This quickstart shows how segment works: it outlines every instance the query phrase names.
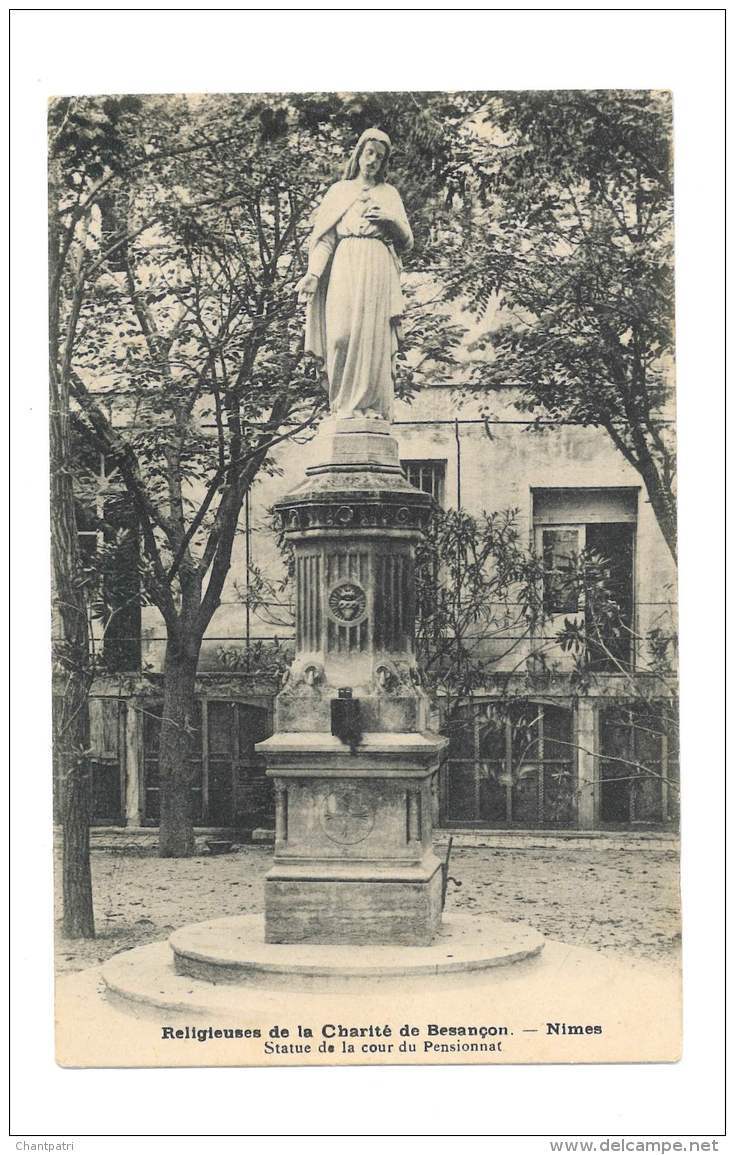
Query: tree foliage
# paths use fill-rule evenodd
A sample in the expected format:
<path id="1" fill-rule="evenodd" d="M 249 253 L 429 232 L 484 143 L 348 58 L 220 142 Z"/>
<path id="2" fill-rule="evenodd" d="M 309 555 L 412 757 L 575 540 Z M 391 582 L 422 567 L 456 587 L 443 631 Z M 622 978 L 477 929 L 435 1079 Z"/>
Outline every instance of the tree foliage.
<path id="1" fill-rule="evenodd" d="M 273 469 L 273 447 L 316 421 L 325 408 L 325 393 L 314 369 L 303 358 L 303 317 L 293 289 L 303 273 L 311 214 L 328 184 L 339 176 L 346 144 L 378 117 L 400 136 L 410 101 L 385 97 L 255 96 L 89 98 L 54 101 L 50 111 L 50 317 L 52 374 L 62 379 L 81 435 L 101 454 L 135 512 L 141 548 L 140 597 L 158 607 L 167 628 L 161 743 L 161 853 L 186 854 L 193 850 L 189 781 L 189 750 L 195 721 L 194 686 L 201 641 L 223 594 L 244 495 L 260 472 Z M 395 158 L 419 217 L 428 218 L 430 197 L 446 182 L 437 158 L 418 130 L 406 141 L 411 159 Z M 414 340 L 441 358 L 450 343 L 432 335 L 447 320 L 437 311 L 430 322 L 415 325 Z M 416 381 L 406 361 L 401 368 L 401 391 L 409 394 Z M 427 157 L 422 197 L 416 159 Z M 428 232 L 423 260 L 432 259 Z"/>
<path id="2" fill-rule="evenodd" d="M 604 693 L 611 676 L 617 684 L 612 701 L 644 741 L 639 745 L 648 752 L 630 763 L 631 778 L 638 782 L 662 778 L 650 739 L 674 740 L 678 731 L 678 703 L 676 693 L 676 638 L 669 622 L 656 620 L 644 634 L 637 631 L 619 595 L 616 560 L 601 550 L 586 549 L 568 558 L 552 573 L 543 557 L 524 547 L 513 509 L 473 517 L 463 510 L 437 510 L 417 550 L 417 654 L 427 687 L 438 703 L 444 731 L 451 736 L 462 732 L 473 712 L 481 708 L 486 726 L 502 729 L 509 717 L 513 734 L 513 773 L 521 774 L 527 743 L 534 744 L 539 700 L 555 705 L 554 685 L 573 697 Z M 548 581 L 561 582 L 581 612 L 558 619 L 547 602 Z M 491 695 L 478 707 L 475 695 Z"/>
<path id="3" fill-rule="evenodd" d="M 521 408 L 556 419 L 604 428 L 619 451 L 639 471 L 670 551 L 676 555 L 675 450 L 673 427 L 673 235 L 671 95 L 660 92 L 604 91 L 502 93 L 490 99 L 466 147 L 466 169 L 475 208 L 485 227 L 474 228 L 465 260 L 452 279 L 449 292 L 466 294 L 480 316 L 493 306 L 492 321 L 475 347 L 491 361 L 478 363 L 472 385 L 480 391 L 514 382 L 519 388 Z"/>
<path id="4" fill-rule="evenodd" d="M 538 559 L 522 546 L 515 510 L 485 513 L 476 517 L 461 509 L 436 511 L 417 549 L 417 654 L 430 690 L 453 702 L 467 702 L 475 691 L 489 686 L 496 670 L 526 665 L 528 640 L 543 618 L 542 572 Z"/>

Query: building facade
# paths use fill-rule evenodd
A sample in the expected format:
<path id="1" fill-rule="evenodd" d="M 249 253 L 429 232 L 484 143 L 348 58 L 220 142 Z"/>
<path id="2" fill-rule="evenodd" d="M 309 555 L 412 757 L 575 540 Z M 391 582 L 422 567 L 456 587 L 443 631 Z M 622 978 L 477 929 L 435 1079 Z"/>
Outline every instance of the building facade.
<path id="1" fill-rule="evenodd" d="M 675 684 L 651 664 L 655 644 L 671 653 L 676 626 L 676 570 L 639 477 L 600 430 L 559 423 L 531 431 L 511 388 L 493 394 L 491 419 L 472 402 L 459 404 L 449 385 L 423 390 L 410 404 L 397 404 L 395 429 L 407 478 L 447 509 L 462 508 L 471 514 L 513 509 L 521 540 L 544 561 L 544 636 L 512 623 L 482 640 L 493 675 L 450 713 L 439 695 L 436 715 L 450 736 L 449 753 L 436 782 L 436 816 L 441 827 L 554 829 L 665 828 L 677 823 L 677 741 L 671 705 Z M 195 819 L 198 825 L 247 829 L 269 825 L 272 805 L 268 781 L 253 746 L 270 733 L 278 663 L 287 659 L 294 628 L 281 581 L 284 564 L 272 526 L 271 504 L 297 484 L 316 455 L 312 438 L 279 449 L 277 474 L 256 481 L 245 504 L 227 588 L 203 643 L 198 688 L 199 724 L 192 761 L 192 790 Z M 160 722 L 160 679 L 165 649 L 165 628 L 156 610 L 145 606 L 129 616 L 108 642 L 116 669 L 97 680 L 90 706 L 95 822 L 155 826 L 158 815 L 157 735 Z M 583 622 L 588 609 L 577 592 L 558 578 L 566 563 L 588 550 L 607 558 L 624 628 L 589 664 L 594 676 L 580 683 L 575 656 L 556 641 L 564 623 Z M 94 549 L 93 532 L 82 525 L 86 549 Z"/>

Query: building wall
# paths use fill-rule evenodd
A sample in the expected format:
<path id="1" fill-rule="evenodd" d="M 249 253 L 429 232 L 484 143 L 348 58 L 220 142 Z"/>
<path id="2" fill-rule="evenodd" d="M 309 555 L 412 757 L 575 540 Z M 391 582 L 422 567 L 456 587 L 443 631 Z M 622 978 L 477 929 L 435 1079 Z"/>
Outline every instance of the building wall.
<path id="1" fill-rule="evenodd" d="M 471 513 L 515 509 L 522 538 L 533 544 L 533 491 L 554 488 L 606 489 L 625 488 L 638 494 L 635 579 L 636 632 L 644 636 L 654 624 L 669 629 L 676 609 L 676 570 L 637 472 L 619 454 L 603 431 L 570 426 L 546 428 L 539 432 L 528 432 L 510 389 L 492 395 L 493 420 L 514 424 L 487 424 L 482 421 L 479 402 L 458 401 L 448 386 L 423 390 L 410 404 L 397 403 L 395 429 L 402 459 L 439 460 L 446 462 L 445 507 L 461 505 Z M 202 669 L 223 671 L 248 640 L 291 637 L 293 631 L 287 608 L 280 605 L 246 610 L 244 595 L 248 585 L 248 560 L 277 582 L 284 567 L 273 532 L 270 510 L 274 501 L 301 482 L 306 466 L 316 463 L 318 449 L 312 436 L 296 445 L 287 442 L 276 454 L 277 475 L 258 478 L 251 492 L 248 518 L 244 509 L 233 553 L 232 565 L 220 607 L 214 615 L 202 651 Z M 161 671 L 165 645 L 165 628 L 154 606 L 143 610 L 143 664 L 149 671 Z"/>
<path id="2" fill-rule="evenodd" d="M 515 509 L 522 540 L 531 546 L 534 542 L 534 495 L 566 491 L 559 499 L 568 511 L 578 499 L 581 510 L 595 506 L 590 518 L 605 518 L 605 501 L 609 501 L 613 521 L 616 508 L 635 509 L 634 632 L 644 637 L 653 626 L 672 631 L 676 599 L 674 566 L 638 474 L 615 449 L 603 431 L 567 425 L 529 431 L 513 390 L 502 390 L 485 400 L 491 416 L 486 423 L 478 400 L 459 402 L 449 386 L 423 390 L 410 404 L 398 402 L 394 416 L 402 460 L 444 461 L 444 507 L 462 505 L 470 514 Z M 516 825 L 535 814 L 535 824 L 576 826 L 587 830 L 609 820 L 666 822 L 673 817 L 673 792 L 657 781 L 631 787 L 603 782 L 611 733 L 626 741 L 624 729 L 611 729 L 609 709 L 623 708 L 630 697 L 631 683 L 627 677 L 614 674 L 599 677 L 583 694 L 572 690 L 568 676 L 572 660 L 556 650 L 552 663 L 554 674 L 541 680 L 521 660 L 520 648 L 498 663 L 497 670 L 517 669 L 511 693 L 537 708 L 540 717 L 546 709 L 548 727 L 562 725 L 571 736 L 565 789 L 570 797 L 560 796 L 559 775 L 552 764 L 531 768 L 530 777 L 510 783 L 501 758 L 493 760 L 484 756 L 484 743 L 490 741 L 482 713 L 498 692 L 496 686 L 476 694 L 480 722 L 468 720 L 468 734 L 472 731 L 473 751 L 467 738 L 455 761 L 445 764 L 437 787 L 437 816 L 446 824 L 502 824 L 506 794 L 506 815 Z M 201 671 L 209 680 L 209 693 L 223 698 L 224 691 L 210 688 L 220 681 L 232 683 L 249 644 L 276 639 L 287 648 L 293 632 L 288 607 L 280 604 L 247 608 L 248 564 L 255 565 L 277 585 L 284 565 L 272 530 L 271 504 L 299 483 L 307 466 L 316 463 L 319 451 L 313 435 L 285 444 L 277 451 L 275 475 L 257 479 L 233 550 L 233 563 L 221 603 L 203 644 Z M 147 607 L 143 612 L 143 669 L 150 674 L 161 673 L 166 638 L 157 610 Z M 126 794 L 138 807 L 128 808 L 128 821 L 140 820 L 144 784 Z M 676 775 L 670 743 L 664 741 L 663 778 Z M 245 677 L 236 696 L 240 701 L 257 701 Z M 142 774 L 130 765 L 136 743 L 128 741 L 128 774 Z M 637 655 L 638 670 L 645 669 L 646 654 Z M 622 750 L 616 773 L 627 764 Z M 655 806 L 645 801 L 653 789 Z"/>

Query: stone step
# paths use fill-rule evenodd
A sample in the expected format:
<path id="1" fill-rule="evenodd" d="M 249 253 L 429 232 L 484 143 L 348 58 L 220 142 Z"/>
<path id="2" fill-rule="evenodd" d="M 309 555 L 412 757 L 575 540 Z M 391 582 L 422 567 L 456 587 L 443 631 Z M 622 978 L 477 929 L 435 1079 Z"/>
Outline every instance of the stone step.
<path id="1" fill-rule="evenodd" d="M 458 976 L 505 966 L 535 957 L 543 949 L 544 938 L 526 924 L 505 922 L 490 916 L 454 915 L 443 918 L 433 943 L 422 946 L 373 943 L 360 945 L 264 943 L 264 920 L 259 914 L 223 918 L 183 928 L 173 933 L 168 941 L 173 952 L 175 973 L 218 985 L 227 983 L 268 988 L 283 986 L 308 990 L 332 990 L 335 982 L 364 984 L 371 981 L 382 988 L 393 979 L 403 983 L 411 976 L 428 981 L 437 977 Z"/>

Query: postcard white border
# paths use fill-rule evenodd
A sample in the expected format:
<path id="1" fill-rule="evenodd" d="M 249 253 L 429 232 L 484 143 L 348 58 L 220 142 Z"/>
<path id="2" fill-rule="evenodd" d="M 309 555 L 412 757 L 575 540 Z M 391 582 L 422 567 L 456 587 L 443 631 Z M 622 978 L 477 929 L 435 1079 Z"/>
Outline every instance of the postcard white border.
<path id="1" fill-rule="evenodd" d="M 723 85 L 724 15 L 722 10 L 501 10 L 391 9 L 179 10 L 14 10 L 11 19 L 13 278 L 12 290 L 13 650 L 13 816 L 15 1011 L 13 1131 L 28 1134 L 223 1132 L 519 1134 L 524 1128 L 548 1133 L 713 1134 L 722 1128 L 722 737 L 723 261 Z M 46 268 L 44 114 L 47 95 L 86 92 L 128 92 L 524 88 L 672 88 L 676 123 L 678 381 L 681 474 L 684 887 L 686 1005 L 684 1059 L 674 1066 L 271 1070 L 63 1071 L 54 1065 L 52 1035 L 48 666 L 48 556 L 45 307 Z M 481 1150 L 502 1150 L 484 1140 Z"/>

